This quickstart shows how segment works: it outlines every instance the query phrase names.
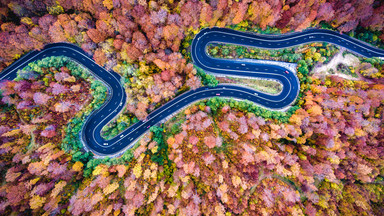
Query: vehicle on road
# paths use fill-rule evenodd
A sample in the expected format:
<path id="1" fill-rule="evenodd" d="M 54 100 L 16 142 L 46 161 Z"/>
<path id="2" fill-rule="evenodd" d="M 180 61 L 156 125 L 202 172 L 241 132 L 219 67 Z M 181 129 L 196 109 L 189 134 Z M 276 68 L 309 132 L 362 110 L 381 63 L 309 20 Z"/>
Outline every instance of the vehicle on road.
<path id="1" fill-rule="evenodd" d="M 104 146 L 108 145 L 108 143 L 103 143 Z"/>
<path id="2" fill-rule="evenodd" d="M 288 74 L 290 73 L 286 70 L 285 73 Z"/>
<path id="3" fill-rule="evenodd" d="M 220 93 L 217 93 L 216 96 L 220 96 Z"/>
<path id="4" fill-rule="evenodd" d="M 147 127 L 147 129 L 151 127 L 149 124 Z"/>

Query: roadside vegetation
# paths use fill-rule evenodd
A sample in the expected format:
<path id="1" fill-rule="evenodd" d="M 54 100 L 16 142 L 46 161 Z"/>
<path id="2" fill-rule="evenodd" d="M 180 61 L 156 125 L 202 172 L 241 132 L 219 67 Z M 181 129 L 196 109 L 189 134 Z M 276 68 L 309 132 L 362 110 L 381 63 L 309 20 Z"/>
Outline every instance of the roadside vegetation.
<path id="1" fill-rule="evenodd" d="M 236 45 L 220 44 L 210 44 L 207 48 L 209 54 L 213 57 L 218 58 L 241 59 L 252 59 L 271 60 L 276 61 L 289 62 L 294 63 L 300 60 L 306 60 L 307 64 L 311 65 L 315 62 L 325 63 L 329 62 L 333 55 L 339 51 L 337 47 L 331 44 L 325 43 L 312 43 L 291 47 L 293 48 L 275 49 L 264 49 L 252 47 L 248 47 Z"/>
<path id="2" fill-rule="evenodd" d="M 139 121 L 136 116 L 135 116 L 131 114 L 120 114 L 117 118 L 109 123 L 103 127 L 102 132 L 102 137 L 108 140 L 115 137 L 116 136 L 126 129 L 128 128 L 135 123 Z M 124 113 L 124 109 L 123 112 Z"/>

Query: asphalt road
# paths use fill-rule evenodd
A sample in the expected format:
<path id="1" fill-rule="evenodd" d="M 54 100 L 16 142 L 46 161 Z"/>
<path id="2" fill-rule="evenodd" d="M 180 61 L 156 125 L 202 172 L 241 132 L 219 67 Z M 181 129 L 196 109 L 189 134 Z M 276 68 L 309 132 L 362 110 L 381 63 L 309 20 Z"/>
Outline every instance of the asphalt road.
<path id="1" fill-rule="evenodd" d="M 365 43 L 333 31 L 313 29 L 298 33 L 276 36 L 259 35 L 220 28 L 204 29 L 196 35 L 192 43 L 191 50 L 192 59 L 197 66 L 211 73 L 273 79 L 283 83 L 283 90 L 277 95 L 270 95 L 247 88 L 233 85 L 220 85 L 214 88 L 203 87 L 183 93 L 154 111 L 149 115 L 146 122 L 140 121 L 133 125 L 111 140 L 104 140 L 101 136 L 101 129 L 121 111 L 126 101 L 126 94 L 120 83 L 120 77 L 116 72 L 106 70 L 98 65 L 80 48 L 74 45 L 65 43 L 48 44 L 43 50 L 30 52 L 5 69 L 0 75 L 0 80 L 7 79 L 15 79 L 18 69 L 25 67 L 28 63 L 45 57 L 62 55 L 72 58 L 90 70 L 94 76 L 101 80 L 108 86 L 109 92 L 107 101 L 100 109 L 93 112 L 87 119 L 81 132 L 81 139 L 87 149 L 100 156 L 112 156 L 120 153 L 134 145 L 134 141 L 147 131 L 149 127 L 158 123 L 181 108 L 196 101 L 216 96 L 248 100 L 272 109 L 282 109 L 295 101 L 299 91 L 299 81 L 292 71 L 284 72 L 288 69 L 273 65 L 258 64 L 246 61 L 211 58 L 206 52 L 206 46 L 210 43 L 227 43 L 273 49 L 288 47 L 311 42 L 329 42 L 346 48 L 365 57 L 384 57 L 384 51 L 371 46 Z"/>

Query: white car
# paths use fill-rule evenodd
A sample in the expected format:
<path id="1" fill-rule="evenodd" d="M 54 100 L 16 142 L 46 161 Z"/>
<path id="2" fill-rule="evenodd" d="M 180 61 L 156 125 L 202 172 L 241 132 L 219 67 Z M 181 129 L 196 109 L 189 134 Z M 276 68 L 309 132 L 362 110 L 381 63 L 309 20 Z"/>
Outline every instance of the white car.
<path id="1" fill-rule="evenodd" d="M 123 138 L 124 136 L 125 135 L 121 135 L 120 138 Z"/>
<path id="2" fill-rule="evenodd" d="M 104 146 L 108 145 L 108 143 L 103 143 Z"/>

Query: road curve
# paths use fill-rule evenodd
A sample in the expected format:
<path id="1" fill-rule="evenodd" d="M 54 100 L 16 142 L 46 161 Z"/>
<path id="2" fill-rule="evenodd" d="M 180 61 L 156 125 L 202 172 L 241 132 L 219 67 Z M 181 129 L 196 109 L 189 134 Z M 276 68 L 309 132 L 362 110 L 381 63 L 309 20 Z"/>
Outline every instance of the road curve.
<path id="1" fill-rule="evenodd" d="M 295 99 L 299 91 L 299 81 L 292 71 L 285 73 L 287 69 L 274 65 L 258 64 L 239 60 L 217 59 L 211 58 L 206 52 L 206 46 L 210 43 L 227 43 L 273 49 L 288 47 L 311 42 L 327 42 L 341 46 L 366 57 L 384 57 L 384 51 L 371 46 L 365 43 L 333 31 L 314 29 L 292 34 L 275 36 L 260 35 L 215 27 L 204 29 L 196 35 L 192 43 L 191 50 L 192 59 L 196 65 L 210 73 L 214 73 L 272 79 L 280 81 L 283 85 L 283 91 L 277 95 L 270 95 L 243 87 L 231 85 L 220 85 L 214 88 L 203 87 L 183 93 L 154 111 L 149 115 L 146 122 L 140 121 L 130 127 L 114 138 L 105 141 L 101 136 L 101 129 L 121 111 L 126 101 L 126 94 L 120 83 L 120 77 L 116 72 L 106 70 L 98 65 L 80 48 L 74 45 L 66 43 L 59 43 L 47 45 L 43 50 L 30 52 L 5 69 L 0 75 L 0 80 L 7 79 L 15 79 L 17 70 L 24 68 L 30 62 L 46 57 L 63 55 L 72 58 L 87 68 L 91 73 L 106 84 L 109 89 L 108 99 L 101 108 L 91 113 L 84 125 L 81 132 L 81 139 L 86 148 L 100 156 L 112 156 L 118 154 L 134 145 L 134 141 L 147 131 L 149 127 L 156 124 L 181 108 L 196 101 L 216 96 L 248 100 L 272 109 L 280 109 L 290 105 Z"/>
<path id="2" fill-rule="evenodd" d="M 220 43 L 241 45 L 250 46 L 255 46 L 255 39 L 252 34 L 241 34 L 239 32 L 228 29 L 213 28 L 211 29 L 204 29 L 196 35 L 192 43 L 191 50 L 192 59 L 195 65 L 210 73 L 250 77 L 275 80 L 281 83 L 283 87 L 281 92 L 276 95 L 269 94 L 261 92 L 254 92 L 254 97 L 259 99 L 256 103 L 268 108 L 275 109 L 281 109 L 293 103 L 298 95 L 300 88 L 300 83 L 295 73 L 286 68 L 276 65 L 270 65 L 247 62 L 243 60 L 233 60 L 214 58 L 208 55 L 206 48 L 209 43 Z"/>

